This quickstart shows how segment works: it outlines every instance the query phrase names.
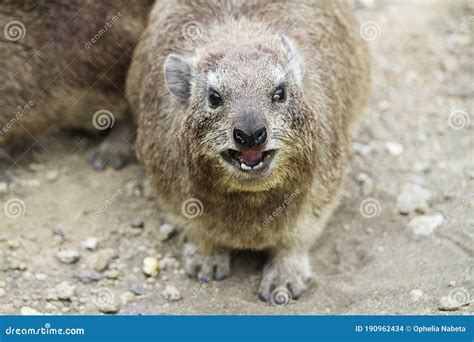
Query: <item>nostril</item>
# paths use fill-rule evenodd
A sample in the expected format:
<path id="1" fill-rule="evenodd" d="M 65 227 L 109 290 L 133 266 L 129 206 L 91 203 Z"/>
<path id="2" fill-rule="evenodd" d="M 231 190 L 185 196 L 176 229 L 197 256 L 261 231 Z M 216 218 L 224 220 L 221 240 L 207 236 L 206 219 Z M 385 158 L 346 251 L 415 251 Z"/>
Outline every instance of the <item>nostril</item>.
<path id="1" fill-rule="evenodd" d="M 247 145 L 248 143 L 247 135 L 242 130 L 235 128 L 234 129 L 233 136 L 236 143 L 242 145 Z"/>
<path id="2" fill-rule="evenodd" d="M 254 136 L 256 136 L 255 143 L 257 145 L 263 144 L 266 140 L 267 139 L 267 135 L 265 127 L 262 128 L 256 131 Z"/>

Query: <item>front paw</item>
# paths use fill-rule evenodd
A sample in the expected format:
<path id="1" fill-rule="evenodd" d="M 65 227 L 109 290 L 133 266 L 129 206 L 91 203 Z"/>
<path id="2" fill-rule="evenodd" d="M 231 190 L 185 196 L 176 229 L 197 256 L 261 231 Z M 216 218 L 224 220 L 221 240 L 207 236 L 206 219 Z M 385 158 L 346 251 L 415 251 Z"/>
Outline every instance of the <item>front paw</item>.
<path id="1" fill-rule="evenodd" d="M 230 254 L 227 250 L 218 251 L 208 254 L 199 253 L 197 246 L 191 243 L 186 243 L 184 247 L 184 268 L 189 277 L 196 278 L 201 282 L 209 282 L 211 279 L 220 281 L 227 277 L 230 273 Z"/>
<path id="2" fill-rule="evenodd" d="M 292 299 L 298 299 L 307 287 L 312 275 L 309 259 L 307 254 L 300 254 L 282 255 L 280 254 L 271 259 L 265 267 L 263 271 L 263 275 L 258 292 L 260 298 L 264 301 L 270 301 L 274 304 L 279 305 L 287 304 Z"/>

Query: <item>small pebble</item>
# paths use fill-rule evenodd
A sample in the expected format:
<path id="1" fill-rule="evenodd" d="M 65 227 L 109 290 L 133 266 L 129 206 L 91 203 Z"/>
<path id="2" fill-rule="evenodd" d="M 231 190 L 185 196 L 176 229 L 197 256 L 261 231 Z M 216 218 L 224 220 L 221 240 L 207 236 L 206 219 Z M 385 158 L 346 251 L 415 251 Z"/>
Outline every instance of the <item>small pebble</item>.
<path id="1" fill-rule="evenodd" d="M 455 311 L 460 309 L 464 306 L 470 304 L 468 303 L 461 303 L 456 300 L 450 296 L 445 296 L 440 299 L 438 307 L 438 310 L 443 311 Z"/>
<path id="2" fill-rule="evenodd" d="M 80 255 L 78 251 L 71 249 L 64 249 L 57 252 L 56 256 L 59 260 L 61 262 L 65 264 L 72 264 L 76 262 L 80 259 Z"/>
<path id="3" fill-rule="evenodd" d="M 143 265 L 142 269 L 144 273 L 148 276 L 155 277 L 159 272 L 160 265 L 158 259 L 153 257 L 146 257 L 143 261 Z"/>
<path id="4" fill-rule="evenodd" d="M 56 170 L 51 170 L 46 173 L 45 177 L 48 182 L 55 182 L 59 177 L 59 172 Z"/>
<path id="5" fill-rule="evenodd" d="M 176 287 L 171 285 L 167 285 L 162 293 L 162 296 L 169 301 L 176 301 L 181 299 L 181 295 L 180 293 Z"/>
<path id="6" fill-rule="evenodd" d="M 438 228 L 443 224 L 444 219 L 441 214 L 435 214 L 433 215 L 426 215 L 414 217 L 408 224 L 408 229 L 412 230 L 415 235 L 427 236 L 430 235 Z"/>
<path id="7" fill-rule="evenodd" d="M 449 282 L 448 285 L 450 287 L 455 287 L 457 283 L 455 283 L 457 282 L 453 280 Z"/>
<path id="8" fill-rule="evenodd" d="M 131 227 L 136 228 L 144 228 L 144 223 L 143 219 L 139 218 L 134 219 L 131 223 L 130 222 Z"/>
<path id="9" fill-rule="evenodd" d="M 43 273 L 39 273 L 35 274 L 35 279 L 39 281 L 43 281 L 47 279 L 47 275 Z"/>
<path id="10" fill-rule="evenodd" d="M 360 172 L 356 177 L 356 180 L 358 184 L 360 184 L 362 188 L 362 192 L 364 195 L 368 195 L 372 193 L 374 185 L 374 183 L 373 181 L 367 173 Z"/>
<path id="11" fill-rule="evenodd" d="M 119 297 L 122 304 L 122 305 L 126 305 L 129 303 L 134 301 L 135 300 L 135 296 L 132 292 L 129 291 L 122 293 Z"/>
<path id="12" fill-rule="evenodd" d="M 0 182 L 0 194 L 4 194 L 8 193 L 9 189 L 8 183 L 6 182 Z"/>
<path id="13" fill-rule="evenodd" d="M 159 261 L 159 264 L 161 268 L 167 270 L 175 268 L 178 268 L 180 265 L 179 261 L 175 258 L 171 257 L 165 257 Z"/>
<path id="14" fill-rule="evenodd" d="M 5 296 L 6 292 L 6 290 L 4 288 L 0 288 L 0 297 L 1 297 Z"/>
<path id="15" fill-rule="evenodd" d="M 93 265 L 94 269 L 98 272 L 104 272 L 108 267 L 111 261 L 111 259 L 108 253 L 102 252 L 98 252 L 91 256 L 92 262 L 93 260 Z"/>
<path id="16" fill-rule="evenodd" d="M 104 277 L 103 275 L 97 272 L 93 271 L 86 270 L 83 270 L 76 272 L 73 274 L 73 278 L 77 279 L 83 283 L 86 284 L 99 281 L 103 279 Z"/>
<path id="17" fill-rule="evenodd" d="M 429 202 L 431 198 L 431 191 L 428 190 L 416 184 L 408 183 L 403 186 L 401 193 L 397 197 L 397 207 L 398 211 L 402 214 L 408 214 L 415 211 L 422 213 L 426 213 L 429 207 Z"/>
<path id="18" fill-rule="evenodd" d="M 97 248 L 98 242 L 98 238 L 96 237 L 89 237 L 82 241 L 81 244 L 83 248 L 90 250 L 94 250 Z"/>
<path id="19" fill-rule="evenodd" d="M 141 284 L 134 284 L 130 287 L 130 291 L 136 295 L 144 295 L 145 293 L 145 289 L 143 285 Z"/>
<path id="20" fill-rule="evenodd" d="M 105 271 L 105 276 L 109 279 L 118 279 L 120 275 L 120 272 L 117 270 L 110 270 L 106 272 Z"/>
<path id="21" fill-rule="evenodd" d="M 113 314 L 117 313 L 120 309 L 119 305 L 111 304 L 109 305 L 104 305 L 98 306 L 98 310 L 103 313 L 108 314 Z"/>
<path id="22" fill-rule="evenodd" d="M 402 145 L 398 143 L 394 142 L 386 142 L 384 145 L 385 148 L 388 153 L 393 156 L 400 156 L 403 152 L 404 150 Z"/>
<path id="23" fill-rule="evenodd" d="M 413 302 L 417 302 L 423 295 L 423 291 L 419 289 L 414 289 L 410 291 L 410 295 L 412 303 Z"/>
<path id="24" fill-rule="evenodd" d="M 365 144 L 358 143 L 354 142 L 353 144 L 352 142 L 352 148 L 355 154 L 362 156 L 362 157 L 365 156 L 369 155 L 372 151 L 373 150 L 372 146 Z"/>
<path id="25" fill-rule="evenodd" d="M 163 224 L 159 227 L 160 240 L 162 241 L 165 241 L 171 238 L 175 233 L 175 227 L 167 223 Z"/>
<path id="26" fill-rule="evenodd" d="M 62 300 L 71 300 L 71 298 L 75 295 L 76 287 L 76 286 L 66 281 L 62 282 L 56 286 L 55 290 L 59 299 Z"/>

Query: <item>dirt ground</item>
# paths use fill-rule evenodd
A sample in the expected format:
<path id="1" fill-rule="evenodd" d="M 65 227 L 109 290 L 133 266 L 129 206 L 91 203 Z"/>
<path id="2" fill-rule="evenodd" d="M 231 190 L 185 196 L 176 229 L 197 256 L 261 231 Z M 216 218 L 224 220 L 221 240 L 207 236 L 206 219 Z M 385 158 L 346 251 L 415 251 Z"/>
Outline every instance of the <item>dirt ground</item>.
<path id="1" fill-rule="evenodd" d="M 0 314 L 314 314 L 473 314 L 474 278 L 473 270 L 474 240 L 474 129 L 473 118 L 474 4 L 460 1 L 356 1 L 356 12 L 361 24 L 361 34 L 368 40 L 372 53 L 373 91 L 361 127 L 354 135 L 354 156 L 350 164 L 341 203 L 311 253 L 315 282 L 302 298 L 280 307 L 261 302 L 256 295 L 263 256 L 248 252 L 239 252 L 233 257 L 231 277 L 223 281 L 200 285 L 186 276 L 180 266 L 182 237 L 179 233 L 165 242 L 160 233 L 160 213 L 153 203 L 153 196 L 139 166 L 133 165 L 119 171 L 95 171 L 87 163 L 84 156 L 99 140 L 63 133 L 43 137 L 13 157 L 7 173 L 13 180 L 8 189 L 0 185 L 0 254 Z M 407 214 L 401 214 L 396 202 L 406 184 L 432 196 Z M 165 268 L 155 277 L 148 277 L 141 271 L 144 257 L 156 257 Z M 165 298 L 163 291 L 175 299 Z"/>

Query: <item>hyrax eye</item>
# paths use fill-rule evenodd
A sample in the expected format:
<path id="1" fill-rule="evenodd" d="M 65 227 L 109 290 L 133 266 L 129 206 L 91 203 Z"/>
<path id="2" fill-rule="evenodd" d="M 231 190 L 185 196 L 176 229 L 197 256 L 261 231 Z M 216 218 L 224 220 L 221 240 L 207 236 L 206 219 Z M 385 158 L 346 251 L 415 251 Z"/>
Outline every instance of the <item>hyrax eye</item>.
<path id="1" fill-rule="evenodd" d="M 283 86 L 279 86 L 275 91 L 272 97 L 272 100 L 275 102 L 281 102 L 285 100 L 286 98 L 286 92 L 284 87 Z"/>
<path id="2" fill-rule="evenodd" d="M 222 104 L 222 99 L 219 93 L 212 89 L 210 89 L 209 92 L 208 97 L 209 103 L 212 108 L 216 108 Z"/>

